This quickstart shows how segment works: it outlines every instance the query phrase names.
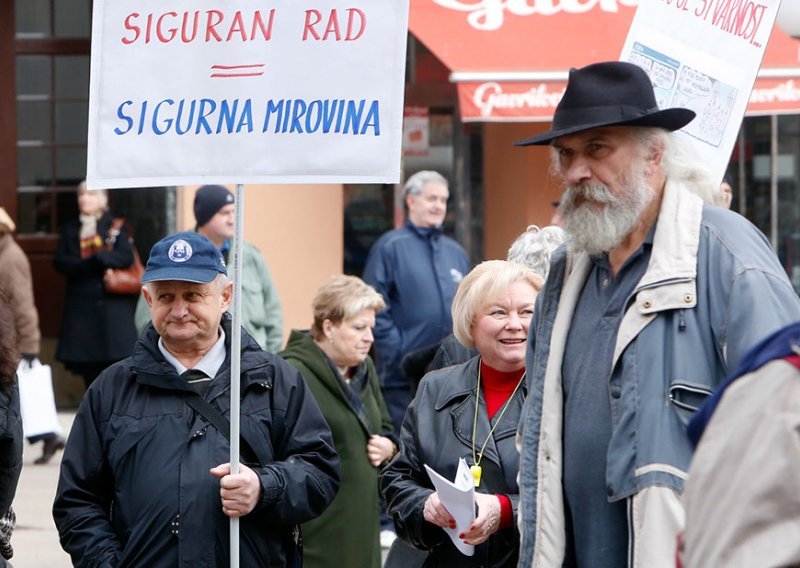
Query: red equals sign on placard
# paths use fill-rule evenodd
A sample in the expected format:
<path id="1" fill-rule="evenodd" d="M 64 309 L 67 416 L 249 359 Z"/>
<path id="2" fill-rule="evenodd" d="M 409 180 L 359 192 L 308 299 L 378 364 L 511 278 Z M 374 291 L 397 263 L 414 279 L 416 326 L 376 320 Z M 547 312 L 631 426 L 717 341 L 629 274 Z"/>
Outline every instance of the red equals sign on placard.
<path id="1" fill-rule="evenodd" d="M 211 66 L 212 72 L 211 77 L 214 78 L 252 77 L 263 76 L 265 64 L 230 65 L 220 65 L 216 64 Z"/>

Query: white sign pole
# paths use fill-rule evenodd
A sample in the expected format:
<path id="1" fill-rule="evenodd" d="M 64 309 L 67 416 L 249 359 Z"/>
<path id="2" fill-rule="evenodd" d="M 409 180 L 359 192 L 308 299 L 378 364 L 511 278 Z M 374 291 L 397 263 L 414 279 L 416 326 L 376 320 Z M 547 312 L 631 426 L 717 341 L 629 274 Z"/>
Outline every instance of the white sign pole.
<path id="1" fill-rule="evenodd" d="M 235 230 L 232 247 L 234 292 L 233 293 L 233 319 L 231 343 L 230 418 L 230 454 L 231 474 L 239 473 L 240 433 L 240 374 L 241 352 L 241 316 L 242 261 L 244 213 L 244 189 L 242 184 L 237 184 L 235 194 Z M 239 518 L 230 518 L 230 568 L 239 568 Z"/>

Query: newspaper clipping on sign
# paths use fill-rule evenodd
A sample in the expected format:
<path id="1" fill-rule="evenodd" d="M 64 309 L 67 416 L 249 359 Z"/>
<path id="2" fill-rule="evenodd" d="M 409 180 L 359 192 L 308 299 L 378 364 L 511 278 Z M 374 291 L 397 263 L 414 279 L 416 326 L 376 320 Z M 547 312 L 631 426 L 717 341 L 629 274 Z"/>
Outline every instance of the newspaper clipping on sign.
<path id="1" fill-rule="evenodd" d="M 164 0 L 157 2 L 103 0 L 94 2 L 91 68 L 87 181 L 91 188 L 137 187 L 210 183 L 396 183 L 400 176 L 408 0 L 328 0 L 324 2 L 220 0 Z"/>
<path id="2" fill-rule="evenodd" d="M 659 107 L 684 107 L 696 111 L 697 117 L 678 134 L 691 140 L 699 158 L 719 181 L 723 178 L 780 4 L 780 0 L 648 0 L 639 4 L 620 58 L 638 65 L 647 71 L 653 83 Z"/>

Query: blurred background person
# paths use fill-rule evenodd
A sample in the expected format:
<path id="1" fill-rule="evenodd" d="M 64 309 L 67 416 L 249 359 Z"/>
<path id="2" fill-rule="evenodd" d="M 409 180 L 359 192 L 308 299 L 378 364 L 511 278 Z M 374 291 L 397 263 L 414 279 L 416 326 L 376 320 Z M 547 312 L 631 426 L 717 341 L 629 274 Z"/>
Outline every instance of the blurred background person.
<path id="1" fill-rule="evenodd" d="M 403 373 L 401 362 L 403 357 L 410 352 L 434 345 L 450 333 L 452 326 L 450 309 L 457 286 L 470 267 L 465 251 L 456 241 L 444 235 L 443 226 L 446 217 L 449 192 L 447 180 L 436 171 L 419 171 L 407 179 L 403 195 L 408 214 L 406 225 L 381 236 L 371 248 L 363 274 L 364 281 L 374 287 L 386 301 L 388 307 L 378 314 L 375 332 L 375 350 L 383 393 L 395 428 L 398 433 L 412 395 L 410 379 Z"/>
<path id="2" fill-rule="evenodd" d="M 136 296 L 109 294 L 105 291 L 103 276 L 107 268 L 127 268 L 133 264 L 133 254 L 125 227 L 121 227 L 112 247 L 106 245 L 113 219 L 108 210 L 108 193 L 100 190 L 89 191 L 83 181 L 77 191 L 79 218 L 65 223 L 62 229 L 54 259 L 55 269 L 67 277 L 65 306 L 56 354 L 56 359 L 62 362 L 68 370 L 82 376 L 87 389 L 101 371 L 113 363 L 129 356 L 137 339 L 134 323 Z"/>
<path id="3" fill-rule="evenodd" d="M 277 290 L 265 260 L 259 250 L 252 244 L 244 241 L 242 249 L 243 262 L 242 273 L 242 325 L 264 350 L 274 353 L 280 350 L 283 343 L 283 317 Z M 229 254 L 235 230 L 235 204 L 234 195 L 225 187 L 218 185 L 206 185 L 199 188 L 195 195 L 193 208 L 196 221 L 196 231 L 205 236 L 219 249 L 232 272 L 232 258 Z M 150 312 L 142 296 L 137 303 L 135 320 L 137 331 L 140 335 L 150 320 Z"/>
<path id="4" fill-rule="evenodd" d="M 0 208 L 0 282 L 0 297 L 7 301 L 7 305 L 13 318 L 17 350 L 21 355 L 21 365 L 29 367 L 36 364 L 40 350 L 40 334 L 38 313 L 35 306 L 30 264 L 28 258 L 14 239 L 15 224 L 4 208 Z M 27 438 L 31 444 L 43 441 L 43 451 L 41 456 L 35 460 L 35 464 L 46 464 L 58 450 L 63 449 L 65 441 L 59 430 L 32 435 Z"/>
<path id="5" fill-rule="evenodd" d="M 6 300 L 0 298 L 0 566 L 11 566 L 5 561 L 12 557 L 13 551 L 10 540 L 15 524 L 15 516 L 11 506 L 13 501 L 22 467 L 22 440 L 23 436 L 20 412 L 20 401 L 15 376 L 19 360 L 13 311 Z"/>
<path id="6" fill-rule="evenodd" d="M 733 197 L 732 179 L 727 173 L 720 185 L 719 189 L 714 196 L 714 204 L 722 208 L 730 209 Z"/>
<path id="7" fill-rule="evenodd" d="M 525 381 L 525 360 L 528 331 L 537 295 L 543 284 L 543 279 L 527 266 L 494 259 L 478 265 L 463 279 L 454 298 L 452 312 L 454 334 L 465 346 L 477 348 L 478 355 L 465 363 L 432 372 L 425 376 L 403 422 L 399 455 L 383 469 L 380 484 L 387 510 L 394 521 L 399 537 L 416 548 L 429 551 L 425 566 L 459 566 L 516 567 L 519 541 L 515 525 L 518 498 L 517 477 L 519 458 L 515 445 L 515 435 L 527 388 Z M 455 479 L 459 458 L 465 458 L 476 480 L 477 517 L 467 531 L 459 536 L 465 543 L 476 545 L 474 557 L 467 557 L 458 551 L 441 527 L 455 528 L 454 519 L 442 504 L 423 467 L 425 463 L 447 479 Z"/>
<path id="8" fill-rule="evenodd" d="M 372 344 L 376 315 L 385 305 L 383 299 L 373 288 L 354 276 L 339 275 L 331 278 L 319 289 L 313 301 L 313 323 L 310 331 L 292 331 L 285 350 L 278 354 L 302 373 L 333 433 L 334 444 L 341 461 L 341 486 L 333 502 L 321 516 L 303 525 L 304 564 L 307 568 L 380 567 L 378 471 L 397 451 L 391 420 L 380 390 L 380 382 L 373 363 L 368 354 Z"/>

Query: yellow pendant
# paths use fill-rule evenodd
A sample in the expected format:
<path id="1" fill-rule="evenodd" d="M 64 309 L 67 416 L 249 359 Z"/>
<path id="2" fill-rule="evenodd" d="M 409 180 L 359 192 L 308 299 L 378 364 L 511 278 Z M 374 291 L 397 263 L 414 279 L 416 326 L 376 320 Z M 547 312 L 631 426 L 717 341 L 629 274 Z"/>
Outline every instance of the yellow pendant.
<path id="1" fill-rule="evenodd" d="M 474 487 L 479 487 L 482 473 L 482 469 L 480 465 L 470 465 L 470 471 L 473 477 L 474 481 Z"/>

